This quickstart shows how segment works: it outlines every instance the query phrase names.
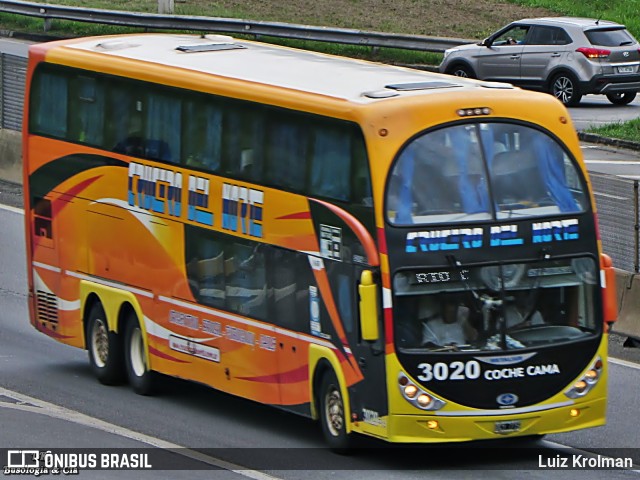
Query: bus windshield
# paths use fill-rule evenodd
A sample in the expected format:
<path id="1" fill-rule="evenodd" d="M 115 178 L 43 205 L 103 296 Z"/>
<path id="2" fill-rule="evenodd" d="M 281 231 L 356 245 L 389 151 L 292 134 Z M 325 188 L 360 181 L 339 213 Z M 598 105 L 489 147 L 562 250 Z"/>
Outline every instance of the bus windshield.
<path id="1" fill-rule="evenodd" d="M 547 260 L 524 263 L 497 264 L 468 267 L 464 269 L 425 269 L 400 271 L 394 276 L 395 306 L 397 314 L 395 337 L 400 351 L 463 352 L 534 348 L 587 338 L 599 334 L 598 324 L 595 317 L 598 282 L 597 264 L 590 256 L 571 259 Z"/>
<path id="2" fill-rule="evenodd" d="M 387 220 L 395 226 L 510 219 L 579 213 L 586 210 L 588 203 L 585 187 L 580 179 L 577 166 L 557 142 L 541 131 L 524 125 L 494 122 L 457 125 L 430 131 L 415 137 L 401 152 L 390 175 L 386 199 Z"/>

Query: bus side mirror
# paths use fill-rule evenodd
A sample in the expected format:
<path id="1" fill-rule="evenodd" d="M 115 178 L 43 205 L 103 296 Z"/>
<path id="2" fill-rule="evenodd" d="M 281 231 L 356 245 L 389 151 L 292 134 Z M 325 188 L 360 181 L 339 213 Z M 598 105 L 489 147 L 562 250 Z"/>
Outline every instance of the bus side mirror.
<path id="1" fill-rule="evenodd" d="M 601 267 L 603 275 L 602 295 L 603 303 L 603 317 L 605 324 L 610 325 L 617 320 L 618 314 L 616 279 L 615 271 L 613 267 L 612 259 L 607 254 L 601 254 Z"/>
<path id="2" fill-rule="evenodd" d="M 362 339 L 368 341 L 374 341 L 379 338 L 378 323 L 378 310 L 377 287 L 373 280 L 373 273 L 368 270 L 364 270 L 361 275 L 360 283 L 358 287 L 359 293 L 359 313 Z"/>

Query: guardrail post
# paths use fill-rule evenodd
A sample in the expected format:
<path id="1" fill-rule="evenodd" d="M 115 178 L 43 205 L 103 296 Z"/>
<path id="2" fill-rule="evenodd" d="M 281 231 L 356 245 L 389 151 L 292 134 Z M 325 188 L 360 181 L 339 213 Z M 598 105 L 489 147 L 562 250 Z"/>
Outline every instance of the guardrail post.
<path id="1" fill-rule="evenodd" d="M 158 13 L 161 14 L 173 14 L 174 12 L 174 0 L 158 0 Z"/>

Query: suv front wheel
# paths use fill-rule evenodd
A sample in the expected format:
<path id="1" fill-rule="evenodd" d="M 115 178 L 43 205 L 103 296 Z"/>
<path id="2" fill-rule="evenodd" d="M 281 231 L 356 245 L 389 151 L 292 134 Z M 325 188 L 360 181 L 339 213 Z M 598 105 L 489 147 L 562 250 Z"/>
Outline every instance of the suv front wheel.
<path id="1" fill-rule="evenodd" d="M 550 93 L 552 94 L 566 106 L 573 106 L 579 103 L 582 96 L 578 83 L 574 76 L 569 73 L 561 73 L 553 77 L 550 83 Z"/>
<path id="2" fill-rule="evenodd" d="M 476 78 L 474 73 L 472 69 L 468 66 L 464 64 L 455 64 L 447 69 L 446 73 L 450 75 L 467 78 Z"/>
<path id="3" fill-rule="evenodd" d="M 607 99 L 612 103 L 616 105 L 626 105 L 630 103 L 634 100 L 636 96 L 636 92 L 620 92 L 614 93 L 606 94 Z"/>

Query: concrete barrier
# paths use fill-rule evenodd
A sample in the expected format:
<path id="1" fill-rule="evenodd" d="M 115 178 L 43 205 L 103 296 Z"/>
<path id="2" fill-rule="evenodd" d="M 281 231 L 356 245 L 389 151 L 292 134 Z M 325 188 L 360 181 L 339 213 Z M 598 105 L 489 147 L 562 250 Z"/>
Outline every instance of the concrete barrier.
<path id="1" fill-rule="evenodd" d="M 619 310 L 618 319 L 613 326 L 612 331 L 618 334 L 636 339 L 640 339 L 640 274 L 636 274 L 620 270 L 616 270 L 616 276 L 618 300 Z"/>
<path id="2" fill-rule="evenodd" d="M 0 179 L 16 183 L 22 183 L 22 156 L 21 133 L 13 130 L 4 129 L 0 129 Z"/>

